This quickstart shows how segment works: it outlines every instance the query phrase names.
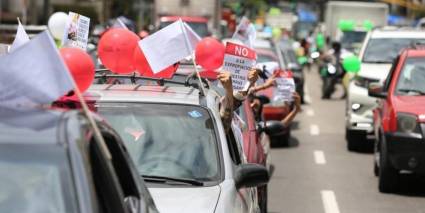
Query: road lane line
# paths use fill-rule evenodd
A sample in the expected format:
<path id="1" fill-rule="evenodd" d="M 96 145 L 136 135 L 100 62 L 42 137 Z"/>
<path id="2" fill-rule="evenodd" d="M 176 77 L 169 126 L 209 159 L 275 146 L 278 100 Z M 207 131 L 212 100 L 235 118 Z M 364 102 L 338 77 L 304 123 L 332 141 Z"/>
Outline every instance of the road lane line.
<path id="1" fill-rule="evenodd" d="M 310 95 L 309 94 L 309 87 L 306 85 L 304 85 L 304 99 L 305 103 L 310 104 L 312 104 L 312 100 Z"/>
<path id="2" fill-rule="evenodd" d="M 317 164 L 322 165 L 326 164 L 326 160 L 325 157 L 324 152 L 319 150 L 315 150 L 314 153 L 314 157 L 316 165 Z"/>
<path id="3" fill-rule="evenodd" d="M 315 114 L 314 110 L 312 109 L 307 109 L 306 112 L 307 115 L 310 116 L 314 116 Z"/>
<path id="4" fill-rule="evenodd" d="M 321 193 L 323 203 L 324 207 L 325 213 L 340 213 L 340 212 L 337 201 L 336 202 L 336 197 L 334 192 L 330 190 L 322 190 Z"/>
<path id="5" fill-rule="evenodd" d="M 320 130 L 318 126 L 318 125 L 313 124 L 311 125 L 310 126 L 310 134 L 313 135 L 318 135 L 320 134 Z"/>

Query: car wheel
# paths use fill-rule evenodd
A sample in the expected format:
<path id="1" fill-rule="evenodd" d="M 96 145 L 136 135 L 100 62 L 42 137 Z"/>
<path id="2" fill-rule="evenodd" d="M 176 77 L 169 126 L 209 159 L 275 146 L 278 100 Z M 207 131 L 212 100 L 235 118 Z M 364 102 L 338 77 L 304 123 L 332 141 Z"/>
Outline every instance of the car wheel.
<path id="1" fill-rule="evenodd" d="M 258 196 L 260 211 L 262 213 L 267 213 L 267 209 L 268 195 L 267 185 L 266 185 L 259 188 L 258 192 L 259 198 Z"/>
<path id="2" fill-rule="evenodd" d="M 362 147 L 362 146 L 365 142 L 366 139 L 364 134 L 363 134 L 346 129 L 346 135 L 347 145 L 347 149 L 350 151 L 360 151 Z"/>
<path id="3" fill-rule="evenodd" d="M 376 162 L 374 162 L 374 174 L 377 178 L 379 175 L 379 167 L 378 167 Z"/>
<path id="4" fill-rule="evenodd" d="M 270 136 L 271 146 L 272 147 L 285 147 L 289 146 L 290 136 L 290 130 L 288 130 L 288 132 L 282 135 L 274 136 Z"/>
<path id="5" fill-rule="evenodd" d="M 381 142 L 381 147 L 379 159 L 379 181 L 379 185 L 378 187 L 380 192 L 386 193 L 390 193 L 395 191 L 397 187 L 398 181 L 398 177 L 399 175 L 397 170 L 391 166 L 388 154 L 383 142 Z"/>

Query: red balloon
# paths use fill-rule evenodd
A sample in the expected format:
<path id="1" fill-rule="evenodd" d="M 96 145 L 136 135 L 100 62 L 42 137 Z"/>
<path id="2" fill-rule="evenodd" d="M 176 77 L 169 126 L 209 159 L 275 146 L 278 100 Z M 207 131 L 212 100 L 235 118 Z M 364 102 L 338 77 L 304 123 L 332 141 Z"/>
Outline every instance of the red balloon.
<path id="1" fill-rule="evenodd" d="M 144 54 L 141 49 L 138 46 L 134 51 L 133 59 L 134 63 L 133 63 L 135 67 L 140 74 L 141 75 L 147 77 L 164 78 L 171 79 L 176 71 L 178 67 L 178 64 L 175 64 L 166 68 L 163 70 L 155 74 L 153 72 Z"/>
<path id="2" fill-rule="evenodd" d="M 134 33 L 126 29 L 122 28 L 113 28 L 109 30 L 100 38 L 98 46 L 98 54 L 101 61 L 105 67 L 109 69 L 113 72 L 122 74 L 131 73 L 135 69 L 133 65 L 133 53 L 136 46 L 138 46 L 139 37 Z"/>
<path id="3" fill-rule="evenodd" d="M 95 67 L 93 62 L 90 56 L 84 51 L 78 48 L 61 48 L 60 51 L 61 55 L 80 91 L 83 92 L 87 90 L 93 82 L 95 74 Z"/>
<path id="4" fill-rule="evenodd" d="M 195 57 L 196 63 L 200 65 L 204 68 L 208 70 L 213 70 L 218 68 L 222 66 L 225 52 L 225 48 L 224 45 L 215 39 L 210 37 L 207 37 L 203 39 L 197 44 L 195 51 Z"/>
<path id="5" fill-rule="evenodd" d="M 205 70 L 203 71 L 202 71 L 198 74 L 200 74 L 200 77 L 205 78 L 212 80 L 217 80 L 217 78 L 218 74 L 220 73 L 212 70 Z"/>

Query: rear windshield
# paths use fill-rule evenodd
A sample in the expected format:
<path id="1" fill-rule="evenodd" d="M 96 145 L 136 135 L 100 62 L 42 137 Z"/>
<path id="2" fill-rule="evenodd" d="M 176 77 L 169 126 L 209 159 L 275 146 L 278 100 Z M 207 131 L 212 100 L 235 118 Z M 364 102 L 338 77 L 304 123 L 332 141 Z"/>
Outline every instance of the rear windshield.
<path id="1" fill-rule="evenodd" d="M 44 145 L 2 145 L 0 149 L 0 212 L 15 213 L 60 213 L 77 212 L 74 190 L 69 167 L 66 159 L 67 154 L 63 148 Z"/>
<path id="2" fill-rule="evenodd" d="M 209 36 L 208 27 L 207 23 L 201 22 L 186 22 L 201 38 Z M 159 28 L 161 29 L 173 23 L 174 22 L 161 22 Z"/>
<path id="3" fill-rule="evenodd" d="M 207 110 L 197 106 L 179 105 L 153 104 L 142 104 L 130 103 L 117 105 L 111 104 L 100 104 L 98 107 L 98 113 L 104 117 L 120 135 L 124 141 L 132 158 L 135 162 L 140 174 L 148 176 L 162 176 L 174 178 L 180 178 L 195 179 L 199 181 L 212 181 L 219 178 L 219 162 L 217 144 L 212 120 Z"/>
<path id="4" fill-rule="evenodd" d="M 425 39 L 413 38 L 374 38 L 369 41 L 365 50 L 363 58 L 363 62 L 368 63 L 392 63 L 393 59 L 397 56 L 402 49 L 408 47 L 414 43 L 424 43 Z"/>

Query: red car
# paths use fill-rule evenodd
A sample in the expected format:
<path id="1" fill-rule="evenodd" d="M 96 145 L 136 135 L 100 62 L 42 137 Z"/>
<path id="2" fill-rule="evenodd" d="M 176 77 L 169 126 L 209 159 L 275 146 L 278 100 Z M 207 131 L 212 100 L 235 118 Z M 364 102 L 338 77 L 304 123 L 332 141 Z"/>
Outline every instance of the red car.
<path id="1" fill-rule="evenodd" d="M 159 29 L 161 29 L 176 21 L 180 19 L 188 24 L 199 36 L 203 38 L 208 36 L 212 33 L 209 32 L 208 23 L 208 19 L 203 17 L 191 16 L 162 16 L 159 20 Z"/>
<path id="2" fill-rule="evenodd" d="M 243 124 L 239 125 L 241 127 L 243 140 L 243 149 L 248 163 L 254 163 L 264 165 L 269 171 L 271 177 L 272 172 L 270 161 L 270 144 L 269 137 L 264 130 L 263 132 L 264 127 L 258 126 L 251 104 L 250 100 L 246 99 L 237 111 L 240 119 Z M 262 212 L 267 212 L 267 185 L 258 188 L 258 199 L 261 211 Z M 278 128 L 283 129 L 283 125 L 276 123 L 270 123 L 267 128 Z M 280 132 L 275 130 L 274 130 L 273 133 Z M 266 132 L 269 134 L 271 132 Z"/>
<path id="3" fill-rule="evenodd" d="M 425 85 L 425 49 L 415 48 L 403 50 L 394 61 L 391 69 L 384 84 L 372 83 L 369 86 L 369 96 L 380 98 L 378 106 L 374 111 L 374 125 L 376 139 L 375 144 L 375 174 L 379 176 L 379 190 L 382 192 L 391 192 L 396 191 L 401 171 L 411 173 L 425 174 Z"/>

